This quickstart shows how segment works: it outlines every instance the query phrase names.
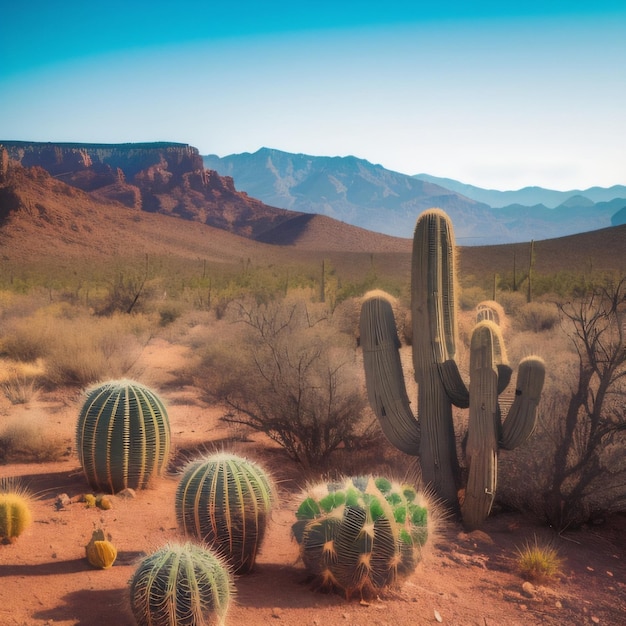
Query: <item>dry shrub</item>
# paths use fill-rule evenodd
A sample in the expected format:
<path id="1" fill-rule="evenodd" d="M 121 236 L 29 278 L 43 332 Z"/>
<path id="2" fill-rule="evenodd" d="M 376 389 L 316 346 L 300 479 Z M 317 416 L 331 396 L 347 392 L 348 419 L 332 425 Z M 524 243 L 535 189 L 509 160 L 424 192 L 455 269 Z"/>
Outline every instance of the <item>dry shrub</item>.
<path id="1" fill-rule="evenodd" d="M 559 321 L 559 315 L 558 310 L 555 304 L 544 302 L 531 302 L 526 304 L 517 311 L 516 316 L 518 323 L 522 330 L 529 330 L 537 333 L 550 330 L 556 326 Z"/>
<path id="2" fill-rule="evenodd" d="M 106 378 L 118 378 L 126 375 L 138 358 L 150 337 L 150 321 L 143 316 L 131 316 L 120 314 L 105 318 L 95 318 L 91 316 L 85 316 L 70 323 L 66 321 L 58 324 L 55 342 L 51 345 L 46 360 L 46 380 L 51 386 L 68 385 L 84 386 Z"/>
<path id="3" fill-rule="evenodd" d="M 535 536 L 532 541 L 528 540 L 522 546 L 516 548 L 517 556 L 516 561 L 517 567 L 521 575 L 524 579 L 534 583 L 545 583 L 558 577 L 561 573 L 563 562 L 554 544 L 550 541 L 541 541 Z"/>
<path id="4" fill-rule="evenodd" d="M 110 317 L 96 317 L 80 307 L 75 308 L 63 303 L 58 305 L 42 308 L 28 317 L 7 319 L 3 324 L 1 340 L 2 352 L 9 359 L 26 363 L 41 360 L 45 370 L 41 375 L 42 382 L 48 386 L 71 385 L 84 386 L 105 378 L 120 377 L 126 374 L 138 357 L 143 347 L 149 339 L 152 322 L 147 316 L 118 314 Z"/>
<path id="5" fill-rule="evenodd" d="M 0 462 L 7 463 L 34 463 L 58 461 L 68 454 L 69 443 L 59 436 L 52 434 L 45 417 L 41 414 L 37 413 L 26 417 L 22 416 L 15 418 L 5 425 L 0 434 Z"/>
<path id="6" fill-rule="evenodd" d="M 199 362 L 195 374 L 196 384 L 205 390 L 208 400 L 225 404 L 229 409 L 223 418 L 227 423 L 244 425 L 266 435 L 281 446 L 292 460 L 306 467 L 329 467 L 331 454 L 342 448 L 356 449 L 363 445 L 364 429 L 365 398 L 361 369 L 356 361 L 354 341 L 334 328 L 324 311 L 314 305 L 291 301 L 261 305 L 251 302 L 233 302 L 228 320 L 221 320 L 213 330 L 214 336 L 199 353 Z"/>
<path id="7" fill-rule="evenodd" d="M 4 360 L 0 360 L 0 389 L 7 399 L 14 405 L 21 404 L 26 404 L 35 398 L 40 387 L 40 378 L 44 372 L 42 360 L 31 363 L 12 362 Z"/>

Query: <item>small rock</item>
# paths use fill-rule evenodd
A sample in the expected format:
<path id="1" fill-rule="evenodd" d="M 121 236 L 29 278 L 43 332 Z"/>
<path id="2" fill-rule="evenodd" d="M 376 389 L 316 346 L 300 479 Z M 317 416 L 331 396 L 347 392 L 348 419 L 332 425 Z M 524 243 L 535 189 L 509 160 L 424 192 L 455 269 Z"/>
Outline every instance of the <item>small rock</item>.
<path id="1" fill-rule="evenodd" d="M 439 612 L 435 609 L 434 612 L 434 616 L 436 621 L 440 623 L 444 622 L 443 621 L 442 617 Z"/>
<path id="2" fill-rule="evenodd" d="M 600 619 L 598 617 L 594 616 L 592 616 L 591 619 L 592 622 L 596 624 L 598 624 L 600 623 Z"/>
<path id="3" fill-rule="evenodd" d="M 136 493 L 134 489 L 130 488 L 126 488 L 116 494 L 117 496 L 121 498 L 132 499 L 136 498 Z"/>
<path id="4" fill-rule="evenodd" d="M 536 593 L 536 589 L 533 584 L 528 581 L 525 581 L 522 585 L 522 593 L 525 597 L 532 598 L 534 597 Z"/>
<path id="5" fill-rule="evenodd" d="M 58 511 L 65 508 L 71 503 L 71 499 L 69 498 L 68 494 L 64 493 L 58 495 L 56 500 L 55 503 L 55 507 Z"/>
<path id="6" fill-rule="evenodd" d="M 561 609 L 563 605 L 562 604 L 559 600 L 557 600 L 554 605 L 557 609 Z"/>
<path id="7" fill-rule="evenodd" d="M 481 543 L 487 545 L 493 545 L 494 543 L 491 537 L 486 533 L 482 531 L 478 530 L 473 530 L 469 535 L 470 539 L 477 543 Z"/>
<path id="8" fill-rule="evenodd" d="M 273 618 L 278 619 L 280 619 L 282 614 L 282 609 L 281 609 L 277 607 L 273 607 L 272 610 L 271 614 Z"/>

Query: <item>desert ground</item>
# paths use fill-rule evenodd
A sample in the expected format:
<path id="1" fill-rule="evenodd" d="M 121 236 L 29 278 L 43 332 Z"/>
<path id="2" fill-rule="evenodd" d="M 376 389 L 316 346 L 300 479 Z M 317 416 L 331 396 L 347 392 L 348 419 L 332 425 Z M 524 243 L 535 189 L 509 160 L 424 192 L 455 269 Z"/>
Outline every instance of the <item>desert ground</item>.
<path id="1" fill-rule="evenodd" d="M 365 600 L 321 593 L 311 589 L 290 532 L 299 491 L 307 478 L 261 435 L 244 436 L 219 420 L 222 408 L 205 404 L 196 389 L 179 384 L 174 374 L 186 357 L 185 348 L 159 336 L 149 342 L 134 367 L 135 378 L 159 390 L 167 404 L 176 456 L 180 463 L 197 450 L 230 449 L 264 464 L 278 479 L 280 496 L 253 573 L 236 578 L 236 598 L 227 616 L 228 626 L 272 624 L 279 626 L 445 624 L 462 626 L 623 624 L 626 617 L 626 515 L 609 516 L 598 524 L 558 534 L 538 521 L 514 512 L 496 509 L 481 530 L 468 533 L 454 521 L 447 522 L 416 571 L 397 589 L 382 597 Z M 74 452 L 73 431 L 81 401 L 80 391 L 60 389 L 40 394 L 26 405 L 12 405 L 2 399 L 0 414 L 4 419 L 27 417 L 29 412 L 46 412 L 50 436 L 59 435 L 67 440 L 68 455 L 54 463 L 0 465 L 0 476 L 18 477 L 36 497 L 32 504 L 33 524 L 13 543 L 0 546 L 0 623 L 4 626 L 101 626 L 134 624 L 128 597 L 128 583 L 139 557 L 169 541 L 182 539 L 177 529 L 173 500 L 176 484 L 176 468 L 130 500 L 114 496 L 112 509 L 87 508 L 80 495 L 90 492 Z M 516 548 L 535 537 L 553 541 L 563 559 L 562 575 L 546 584 L 528 584 L 516 570 Z M 94 570 L 85 559 L 85 547 L 94 528 L 103 528 L 118 549 L 117 561 L 109 570 Z"/>

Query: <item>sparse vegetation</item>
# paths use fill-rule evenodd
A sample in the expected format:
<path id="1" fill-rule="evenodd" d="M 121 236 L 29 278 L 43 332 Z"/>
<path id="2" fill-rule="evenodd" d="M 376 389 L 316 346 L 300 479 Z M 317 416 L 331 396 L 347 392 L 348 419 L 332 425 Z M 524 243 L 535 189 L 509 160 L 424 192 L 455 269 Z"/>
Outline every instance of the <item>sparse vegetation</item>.
<path id="1" fill-rule="evenodd" d="M 26 415 L 7 420 L 0 428 L 0 463 L 41 463 L 58 461 L 67 456 L 70 447 L 69 442 L 50 430 L 48 419 L 42 412 L 38 411 Z"/>

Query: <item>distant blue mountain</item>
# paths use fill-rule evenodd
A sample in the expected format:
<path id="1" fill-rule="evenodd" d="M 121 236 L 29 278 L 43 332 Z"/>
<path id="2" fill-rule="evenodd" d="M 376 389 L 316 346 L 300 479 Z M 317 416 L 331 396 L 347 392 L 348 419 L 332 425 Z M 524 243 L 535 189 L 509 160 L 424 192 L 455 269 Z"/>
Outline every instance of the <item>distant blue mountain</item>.
<path id="1" fill-rule="evenodd" d="M 262 148 L 254 153 L 235 154 L 222 157 L 208 155 L 202 156 L 204 167 L 233 178 L 237 189 L 272 206 L 308 213 L 318 213 L 370 230 L 399 237 L 412 237 L 416 218 L 423 210 L 436 206 L 446 211 L 454 221 L 458 244 L 473 245 L 517 242 L 557 237 L 611 226 L 611 217 L 626 204 L 626 186 L 616 186 L 610 190 L 595 188 L 581 192 L 557 192 L 534 187 L 514 192 L 485 190 L 448 179 L 431 177 L 427 175 L 410 176 L 391 171 L 356 157 L 331 157 L 289 153 L 269 148 Z"/>
<path id="2" fill-rule="evenodd" d="M 585 197 L 593 203 L 608 202 L 618 198 L 626 198 L 626 185 L 616 185 L 608 188 L 592 187 L 585 190 L 558 191 L 535 186 L 527 187 L 513 191 L 504 191 L 485 189 L 447 178 L 436 177 L 428 174 L 416 174 L 414 178 L 436 184 L 464 195 L 469 198 L 489 205 L 494 208 L 500 208 L 510 205 L 519 205 L 528 206 L 543 205 L 547 208 L 554 208 L 577 196 Z"/>

